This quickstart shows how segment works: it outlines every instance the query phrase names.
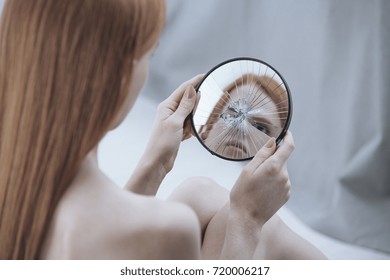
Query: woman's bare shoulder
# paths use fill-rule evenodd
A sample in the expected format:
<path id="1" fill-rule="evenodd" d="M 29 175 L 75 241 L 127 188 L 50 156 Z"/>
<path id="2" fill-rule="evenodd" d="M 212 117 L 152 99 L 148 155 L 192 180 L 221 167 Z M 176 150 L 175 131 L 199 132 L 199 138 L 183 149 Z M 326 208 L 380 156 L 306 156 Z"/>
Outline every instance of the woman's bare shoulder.
<path id="1" fill-rule="evenodd" d="M 152 197 L 137 195 L 121 189 L 117 187 L 108 181 L 101 180 L 91 188 L 80 189 L 69 193 L 65 196 L 58 208 L 51 231 L 52 240 L 48 245 L 54 248 L 54 252 L 60 253 L 61 257 L 56 257 L 55 253 L 53 258 L 92 259 L 184 259 L 199 258 L 200 246 L 200 227 L 195 214 L 191 209 L 183 204 L 162 201 Z"/>

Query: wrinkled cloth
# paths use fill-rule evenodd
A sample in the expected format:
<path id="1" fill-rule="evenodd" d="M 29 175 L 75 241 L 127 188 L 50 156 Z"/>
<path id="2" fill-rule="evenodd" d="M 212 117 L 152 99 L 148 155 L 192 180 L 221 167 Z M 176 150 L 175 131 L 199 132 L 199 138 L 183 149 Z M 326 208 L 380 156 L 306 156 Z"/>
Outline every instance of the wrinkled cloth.
<path id="1" fill-rule="evenodd" d="M 332 0 L 328 1 L 314 0 L 287 1 L 279 0 L 248 0 L 244 1 L 228 0 L 168 0 L 167 24 L 155 56 L 152 60 L 149 80 L 143 93 L 158 102 L 164 99 L 182 82 L 197 74 L 206 72 L 218 63 L 233 57 L 250 56 L 266 61 L 278 70 L 286 80 L 292 92 L 294 111 L 290 128 L 294 136 L 296 148 L 288 164 L 292 187 L 292 196 L 287 205 L 301 220 L 318 231 L 347 242 L 380 250 L 390 252 L 390 114 L 389 108 L 390 103 L 390 16 L 390 1 L 382 0 Z"/>

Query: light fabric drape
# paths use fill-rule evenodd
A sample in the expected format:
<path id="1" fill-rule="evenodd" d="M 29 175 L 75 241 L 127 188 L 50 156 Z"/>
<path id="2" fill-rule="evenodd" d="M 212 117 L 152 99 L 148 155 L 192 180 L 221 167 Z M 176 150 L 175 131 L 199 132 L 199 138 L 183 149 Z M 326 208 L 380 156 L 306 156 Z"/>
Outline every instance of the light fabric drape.
<path id="1" fill-rule="evenodd" d="M 289 161 L 289 171 L 292 183 L 292 196 L 287 206 L 311 227 L 336 238 L 356 244 L 390 252 L 390 114 L 388 108 L 390 104 L 390 0 L 334 0 L 330 1 L 314 0 L 285 1 L 281 0 L 210 0 L 168 0 L 168 14 L 167 25 L 151 67 L 152 71 L 145 93 L 159 102 L 170 93 L 178 84 L 196 74 L 207 71 L 216 64 L 226 59 L 239 56 L 252 56 L 264 60 L 274 66 L 286 79 L 291 89 L 294 103 L 294 111 L 291 127 L 296 143 L 296 150 Z"/>

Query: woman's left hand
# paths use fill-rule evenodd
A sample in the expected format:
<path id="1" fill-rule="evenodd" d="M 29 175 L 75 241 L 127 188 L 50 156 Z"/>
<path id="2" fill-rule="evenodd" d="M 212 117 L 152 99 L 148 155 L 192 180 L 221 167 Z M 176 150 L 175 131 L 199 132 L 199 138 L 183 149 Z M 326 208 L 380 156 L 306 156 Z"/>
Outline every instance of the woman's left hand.
<path id="1" fill-rule="evenodd" d="M 167 99 L 160 103 L 157 110 L 157 114 L 151 137 L 147 146 L 146 154 L 158 162 L 167 174 L 173 167 L 181 141 L 189 138 L 193 135 L 191 124 L 187 118 L 193 109 L 197 99 L 194 87 L 198 84 L 203 76 L 203 74 L 195 77 L 185 82 L 176 89 Z"/>

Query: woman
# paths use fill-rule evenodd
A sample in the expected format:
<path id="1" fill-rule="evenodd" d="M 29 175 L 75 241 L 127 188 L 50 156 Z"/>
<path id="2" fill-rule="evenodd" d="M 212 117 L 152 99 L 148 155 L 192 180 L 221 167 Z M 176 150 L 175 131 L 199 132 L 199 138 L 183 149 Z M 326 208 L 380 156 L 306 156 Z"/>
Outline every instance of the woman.
<path id="1" fill-rule="evenodd" d="M 276 150 L 274 139 L 269 141 L 267 148 L 262 149 L 245 169 L 233 188 L 229 202 L 225 193 L 210 180 L 196 178 L 185 181 L 168 202 L 161 201 L 153 197 L 164 177 L 172 168 L 181 140 L 190 136 L 185 120 L 196 102 L 194 87 L 202 76 L 196 77 L 180 86 L 169 98 L 159 105 L 155 126 L 148 147 L 125 188 L 117 188 L 98 168 L 95 148 L 106 132 L 118 125 L 133 105 L 147 76 L 149 59 L 157 43 L 164 21 L 164 2 L 157 0 L 63 0 L 38 0 L 32 1 L 10 0 L 5 3 L 0 25 L 0 244 L 0 259 L 197 259 L 202 257 L 235 258 L 269 257 L 267 246 L 260 246 L 263 239 L 270 245 L 274 241 L 269 233 L 279 228 L 269 219 L 288 199 L 289 183 L 284 164 L 293 149 L 291 134 L 287 136 L 284 143 Z M 194 189 L 207 187 L 211 198 L 218 197 L 211 202 L 206 200 L 193 201 L 200 196 Z"/>

